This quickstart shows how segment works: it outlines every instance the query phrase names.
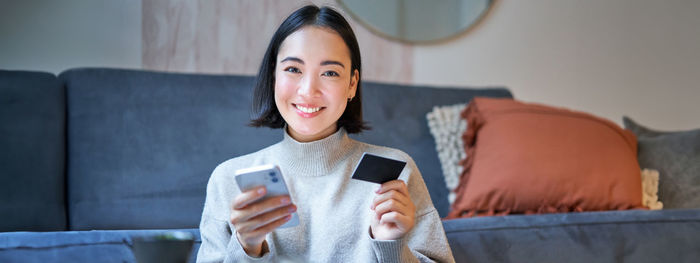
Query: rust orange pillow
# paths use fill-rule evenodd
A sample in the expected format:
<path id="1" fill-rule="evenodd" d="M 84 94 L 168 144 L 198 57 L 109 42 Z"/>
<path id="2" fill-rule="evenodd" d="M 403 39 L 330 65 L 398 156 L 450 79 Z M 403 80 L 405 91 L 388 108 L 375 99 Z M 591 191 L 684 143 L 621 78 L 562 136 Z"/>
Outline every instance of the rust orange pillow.
<path id="1" fill-rule="evenodd" d="M 637 160 L 637 143 L 634 134 L 607 120 L 584 113 L 536 104 L 523 103 L 510 99 L 475 98 L 461 115 L 468 121 L 468 129 L 463 136 L 467 158 L 461 162 L 464 168 L 456 191 L 457 197 L 447 218 L 467 217 L 486 215 L 521 214 L 584 211 L 643 209 L 640 170 Z"/>

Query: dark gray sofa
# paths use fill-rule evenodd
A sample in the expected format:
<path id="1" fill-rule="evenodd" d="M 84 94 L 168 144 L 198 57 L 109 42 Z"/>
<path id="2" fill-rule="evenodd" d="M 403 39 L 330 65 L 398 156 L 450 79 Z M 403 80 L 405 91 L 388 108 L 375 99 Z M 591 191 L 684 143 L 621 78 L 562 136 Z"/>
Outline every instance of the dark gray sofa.
<path id="1" fill-rule="evenodd" d="M 176 229 L 195 233 L 195 252 L 199 245 L 198 227 L 208 178 L 214 167 L 224 160 L 260 149 L 281 139 L 281 130 L 247 128 L 253 77 L 247 76 L 184 74 L 98 68 L 83 68 L 65 71 L 57 77 L 50 73 L 0 70 L 0 153 L 0 262 L 135 262 L 130 249 L 135 238 L 150 236 Z M 595 212 L 525 216 L 490 217 L 450 220 L 442 222 L 455 257 L 460 262 L 691 262 L 700 258 L 700 209 L 689 210 Z M 354 138 L 367 142 L 402 149 L 413 157 L 422 172 L 435 206 L 443 217 L 448 211 L 447 192 L 432 138 L 427 127 L 425 115 L 434 106 L 468 102 L 474 96 L 511 97 L 505 88 L 466 89 L 394 85 L 363 82 L 364 115 L 374 129 Z"/>

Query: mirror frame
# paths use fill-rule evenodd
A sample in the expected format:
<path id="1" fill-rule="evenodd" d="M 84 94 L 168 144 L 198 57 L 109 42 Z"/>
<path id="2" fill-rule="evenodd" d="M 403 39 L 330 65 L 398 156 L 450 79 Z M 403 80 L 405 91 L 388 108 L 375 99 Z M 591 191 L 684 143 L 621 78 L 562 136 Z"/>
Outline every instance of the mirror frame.
<path id="1" fill-rule="evenodd" d="M 488 0 L 487 7 L 472 23 L 452 34 L 439 38 L 427 40 L 409 40 L 384 33 L 382 30 L 371 24 L 354 12 L 341 0 L 336 0 L 336 2 L 343 10 L 343 11 L 351 16 L 353 20 L 360 24 L 374 34 L 391 41 L 412 45 L 423 45 L 438 44 L 451 41 L 461 37 L 476 29 L 480 25 L 486 17 L 490 16 L 499 0 Z"/>

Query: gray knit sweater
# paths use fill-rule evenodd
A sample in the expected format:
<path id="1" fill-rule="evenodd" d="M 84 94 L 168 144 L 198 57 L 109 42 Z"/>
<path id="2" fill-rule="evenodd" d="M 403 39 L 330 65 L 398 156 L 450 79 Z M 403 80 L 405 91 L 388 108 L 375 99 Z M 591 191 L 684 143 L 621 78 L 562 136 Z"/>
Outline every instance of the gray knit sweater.
<path id="1" fill-rule="evenodd" d="M 454 262 L 438 213 L 432 203 L 426 187 L 419 171 L 410 156 L 398 150 L 366 144 L 350 139 L 342 128 L 334 134 L 318 141 L 306 143 L 297 142 L 286 133 L 282 141 L 257 152 L 225 161 L 214 170 L 208 183 L 206 199 L 200 225 L 202 243 L 198 253 L 197 262 L 420 262 Z M 279 166 L 289 189 L 292 200 L 297 207 L 300 224 L 295 227 L 274 230 L 266 238 L 270 250 L 260 258 L 251 258 L 244 251 L 235 236 L 234 229 L 229 220 L 232 201 L 239 193 L 233 174 L 235 170 L 263 164 L 275 164 Z M 412 231 L 399 240 L 381 241 L 370 237 L 371 204 L 379 185 L 349 178 L 363 151 L 408 162 L 399 178 L 407 183 L 411 198 L 416 207 L 416 223 Z"/>

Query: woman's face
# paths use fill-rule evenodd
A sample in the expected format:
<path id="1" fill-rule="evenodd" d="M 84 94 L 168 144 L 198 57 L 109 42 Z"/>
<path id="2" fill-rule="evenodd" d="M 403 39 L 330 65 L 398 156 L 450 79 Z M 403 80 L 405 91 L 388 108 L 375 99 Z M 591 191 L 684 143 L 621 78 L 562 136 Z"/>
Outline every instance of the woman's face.
<path id="1" fill-rule="evenodd" d="M 334 31 L 320 27 L 306 26 L 288 36 L 281 44 L 276 60 L 275 79 L 275 102 L 278 109 L 288 126 L 288 131 L 291 137 L 300 142 L 308 142 L 324 138 L 336 132 L 337 128 L 336 124 L 346 107 L 349 98 L 354 98 L 359 77 L 359 71 L 352 75 L 350 52 L 342 38 Z"/>

